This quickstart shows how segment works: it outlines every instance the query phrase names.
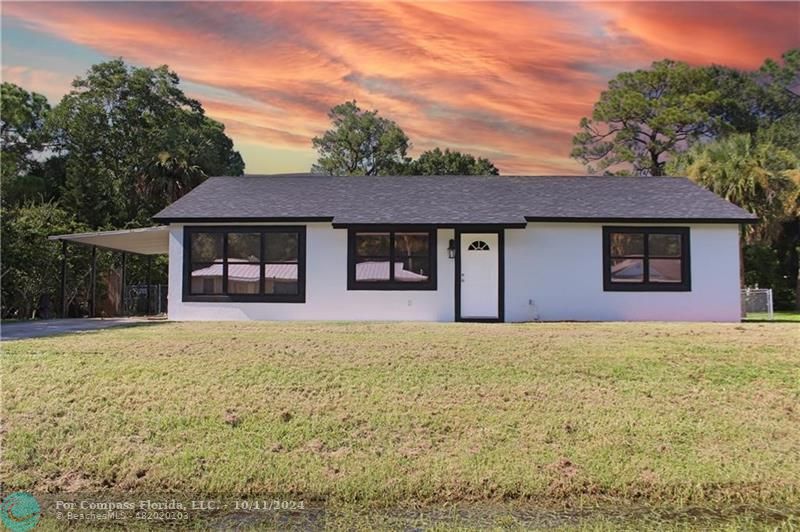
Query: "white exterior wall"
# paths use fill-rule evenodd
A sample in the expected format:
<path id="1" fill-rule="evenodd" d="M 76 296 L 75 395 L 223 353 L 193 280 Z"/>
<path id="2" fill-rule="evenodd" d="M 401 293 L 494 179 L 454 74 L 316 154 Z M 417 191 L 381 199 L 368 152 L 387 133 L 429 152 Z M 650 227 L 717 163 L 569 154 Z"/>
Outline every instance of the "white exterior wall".
<path id="1" fill-rule="evenodd" d="M 524 229 L 505 230 L 505 321 L 541 321 L 663 320 L 690 321 L 740 321 L 739 263 L 739 230 L 736 224 L 690 224 L 691 292 L 603 292 L 602 224 L 550 223 L 531 223 Z M 306 238 L 306 303 L 220 303 L 182 302 L 183 256 L 183 224 L 170 225 L 169 256 L 169 318 L 177 320 L 387 320 L 454 321 L 454 261 L 447 256 L 447 246 L 454 233 L 451 229 L 437 231 L 437 291 L 347 291 L 347 229 L 335 229 L 328 223 L 308 223 Z"/>
<path id="2" fill-rule="evenodd" d="M 740 321 L 739 228 L 734 224 L 709 224 L 681 225 L 690 227 L 691 292 L 603 292 L 602 224 L 550 223 L 529 223 L 526 229 L 506 230 L 506 278 L 505 295 L 506 321 L 557 320 L 593 321 L 597 320 Z"/>
<path id="3" fill-rule="evenodd" d="M 454 321 L 454 261 L 446 256 L 448 243 L 454 235 L 454 230 L 438 230 L 437 235 L 437 291 L 347 291 L 347 229 L 333 229 L 330 223 L 308 223 L 306 235 L 306 303 L 182 302 L 183 260 L 183 224 L 170 225 L 169 260 L 169 318 L 177 320 L 387 320 Z M 298 225 L 294 224 L 259 224 L 264 225 Z"/>

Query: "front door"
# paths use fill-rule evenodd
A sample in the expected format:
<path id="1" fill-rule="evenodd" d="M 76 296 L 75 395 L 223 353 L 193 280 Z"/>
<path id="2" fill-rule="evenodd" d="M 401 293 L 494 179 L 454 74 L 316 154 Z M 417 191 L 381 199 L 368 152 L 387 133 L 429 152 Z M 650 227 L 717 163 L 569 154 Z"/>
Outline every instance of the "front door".
<path id="1" fill-rule="evenodd" d="M 460 233 L 460 317 L 467 320 L 472 319 L 496 319 L 500 318 L 499 307 L 499 284 L 500 280 L 499 269 L 499 233 Z"/>

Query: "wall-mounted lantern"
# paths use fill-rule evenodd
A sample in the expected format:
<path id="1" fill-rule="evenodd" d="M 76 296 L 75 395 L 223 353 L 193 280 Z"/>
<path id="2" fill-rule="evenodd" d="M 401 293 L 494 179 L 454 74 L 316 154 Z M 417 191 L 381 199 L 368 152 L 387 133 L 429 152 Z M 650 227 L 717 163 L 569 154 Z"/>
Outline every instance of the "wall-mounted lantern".
<path id="1" fill-rule="evenodd" d="M 449 240 L 448 251 L 448 256 L 451 260 L 455 258 L 456 251 L 455 242 L 454 238 Z"/>

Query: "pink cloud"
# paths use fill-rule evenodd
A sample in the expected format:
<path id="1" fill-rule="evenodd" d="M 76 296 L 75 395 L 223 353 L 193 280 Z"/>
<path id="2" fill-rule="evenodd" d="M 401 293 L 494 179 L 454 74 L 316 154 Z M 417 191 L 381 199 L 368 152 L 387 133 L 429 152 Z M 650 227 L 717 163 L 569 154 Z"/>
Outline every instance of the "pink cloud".
<path id="1" fill-rule="evenodd" d="M 57 103 L 61 98 L 65 94 L 70 90 L 71 86 L 72 78 L 63 74 L 44 70 L 41 70 L 22 65 L 2 65 L 2 77 L 4 82 L 10 82 L 41 94 L 47 97 L 51 104 Z"/>
<path id="2" fill-rule="evenodd" d="M 640 67 L 667 56 L 697 63 L 713 62 L 751 68 L 800 41 L 790 21 L 799 4 L 703 4 L 625 3 L 613 4 L 507 3 L 187 3 L 61 4 L 4 4 L 4 14 L 35 29 L 142 65 L 168 64 L 186 80 L 205 88 L 223 89 L 231 98 L 192 94 L 202 100 L 210 115 L 225 123 L 231 136 L 273 147 L 310 148 L 310 138 L 327 128 L 327 109 L 350 98 L 397 121 L 413 139 L 416 151 L 436 146 L 450 146 L 492 158 L 505 173 L 581 173 L 581 166 L 569 158 L 570 139 L 611 76 L 620 71 Z"/>

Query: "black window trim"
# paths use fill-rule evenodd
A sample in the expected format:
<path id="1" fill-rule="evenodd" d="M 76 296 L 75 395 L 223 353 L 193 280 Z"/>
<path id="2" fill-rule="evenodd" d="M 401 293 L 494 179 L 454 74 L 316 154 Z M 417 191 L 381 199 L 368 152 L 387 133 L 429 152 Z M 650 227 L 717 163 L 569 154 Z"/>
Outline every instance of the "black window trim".
<path id="1" fill-rule="evenodd" d="M 190 302 L 291 303 L 305 303 L 306 299 L 306 226 L 276 226 L 239 225 L 235 226 L 184 226 L 183 243 L 182 302 Z M 226 235 L 232 232 L 261 233 L 261 253 L 264 254 L 264 234 L 272 233 L 296 232 L 298 240 L 298 255 L 297 259 L 298 273 L 298 294 L 191 294 L 191 233 L 222 233 Z M 261 260 L 259 291 L 263 293 L 264 283 L 264 270 L 263 265 L 269 263 L 262 255 Z M 223 264 L 223 287 L 227 287 L 228 266 L 226 260 Z M 227 256 L 228 237 L 224 236 L 223 241 L 223 257 Z"/>
<path id="2" fill-rule="evenodd" d="M 437 242 L 437 231 L 435 227 L 430 225 L 354 225 L 348 226 L 347 261 L 347 291 L 437 291 L 437 257 L 438 253 Z M 426 282 L 372 281 L 356 281 L 355 277 L 356 267 L 356 233 L 390 233 L 389 252 L 390 278 L 394 278 L 393 264 L 395 257 L 394 240 L 395 242 L 395 233 L 413 232 L 429 234 L 430 271 L 429 278 Z"/>
<path id="3" fill-rule="evenodd" d="M 603 248 L 603 278 L 604 292 L 691 292 L 690 227 L 612 226 L 603 226 L 602 244 Z M 643 275 L 643 283 L 625 283 L 613 282 L 611 278 L 610 233 L 638 233 L 644 235 Z M 681 283 L 657 283 L 649 282 L 649 234 L 677 234 L 681 236 Z"/>

